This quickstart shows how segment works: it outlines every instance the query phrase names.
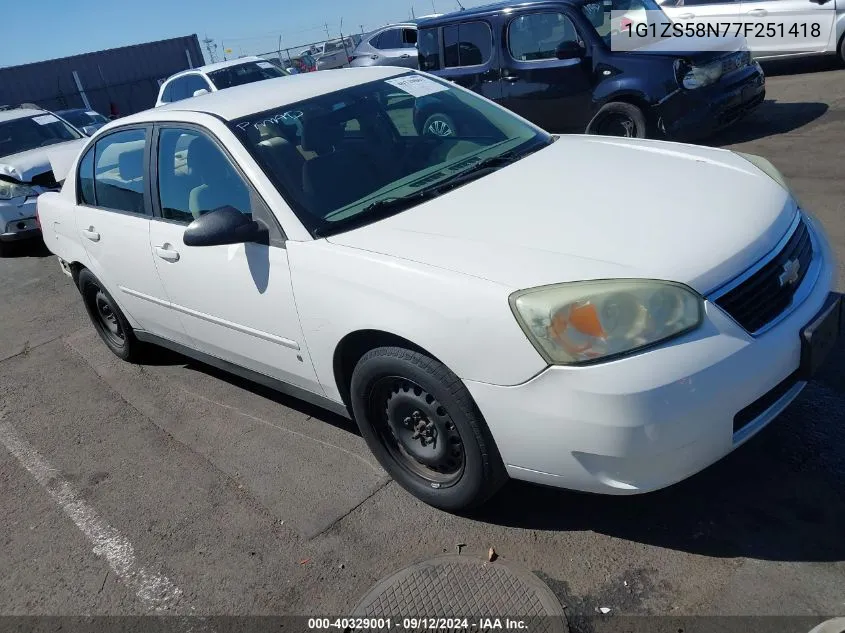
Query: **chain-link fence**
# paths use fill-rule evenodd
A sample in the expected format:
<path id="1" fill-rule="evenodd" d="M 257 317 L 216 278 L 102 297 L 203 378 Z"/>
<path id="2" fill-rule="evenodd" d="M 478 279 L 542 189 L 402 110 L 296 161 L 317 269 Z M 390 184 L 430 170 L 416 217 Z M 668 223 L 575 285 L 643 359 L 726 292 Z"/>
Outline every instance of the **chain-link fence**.
<path id="1" fill-rule="evenodd" d="M 308 72 L 349 66 L 354 51 L 362 39 L 361 35 L 349 35 L 344 37 L 284 47 L 277 50 L 258 54 L 258 56 L 275 62 L 285 68 L 294 68 L 298 72 Z"/>

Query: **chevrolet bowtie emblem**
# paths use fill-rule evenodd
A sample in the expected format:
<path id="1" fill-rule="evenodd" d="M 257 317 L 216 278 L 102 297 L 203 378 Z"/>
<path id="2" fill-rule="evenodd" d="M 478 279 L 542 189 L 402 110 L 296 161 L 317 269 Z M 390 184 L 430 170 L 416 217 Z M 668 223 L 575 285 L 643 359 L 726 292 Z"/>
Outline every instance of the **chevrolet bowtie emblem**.
<path id="1" fill-rule="evenodd" d="M 797 260 L 790 260 L 783 265 L 782 272 L 778 278 L 780 286 L 783 287 L 794 284 L 798 281 L 801 268 L 801 263 Z"/>

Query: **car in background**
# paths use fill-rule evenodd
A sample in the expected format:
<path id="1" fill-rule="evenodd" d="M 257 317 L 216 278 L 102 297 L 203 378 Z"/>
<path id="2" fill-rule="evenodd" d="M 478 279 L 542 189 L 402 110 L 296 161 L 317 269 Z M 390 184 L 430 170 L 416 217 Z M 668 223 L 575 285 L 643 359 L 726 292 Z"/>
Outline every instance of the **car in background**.
<path id="1" fill-rule="evenodd" d="M 699 472 L 748 441 L 794 401 L 834 349 L 843 324 L 835 256 L 821 223 L 797 203 L 781 173 L 763 157 L 716 148 L 646 140 L 551 134 L 459 85 L 418 71 L 377 66 L 303 75 L 246 86 L 132 115 L 99 131 L 71 166 L 63 190 L 38 199 L 46 244 L 77 288 L 101 342 L 123 361 L 138 359 L 144 342 L 161 345 L 354 419 L 367 445 L 394 480 L 426 503 L 456 512 L 482 503 L 511 478 L 596 493 L 630 496 L 664 488 Z M 410 123 L 417 100 L 436 95 L 478 131 L 455 137 L 420 137 Z"/>
<path id="2" fill-rule="evenodd" d="M 207 65 L 178 73 L 170 77 L 162 83 L 155 106 L 158 107 L 165 104 L 245 84 L 287 76 L 287 72 L 265 59 L 255 56 L 250 56 Z"/>
<path id="3" fill-rule="evenodd" d="M 840 62 L 845 63 L 845 0 L 656 0 L 662 9 L 674 22 L 682 23 L 697 20 L 707 23 L 734 23 L 759 18 L 762 25 L 786 19 L 794 21 L 794 16 L 801 16 L 801 20 L 829 24 L 833 24 L 828 41 L 796 38 L 766 38 L 764 45 L 757 38 L 750 38 L 749 47 L 755 59 L 771 59 L 818 55 L 838 55 Z"/>
<path id="4" fill-rule="evenodd" d="M 722 38 L 716 51 L 705 40 L 698 52 L 676 53 L 663 50 L 612 51 L 610 43 L 613 11 L 622 11 L 664 16 L 655 0 L 511 0 L 418 22 L 420 68 L 482 94 L 545 129 L 558 133 L 570 132 L 633 137 L 664 137 L 695 141 L 737 121 L 765 100 L 765 78 L 761 67 L 752 60 L 742 38 Z M 446 110 L 430 111 L 431 133 L 454 134 L 463 123 Z"/>
<path id="5" fill-rule="evenodd" d="M 415 23 L 403 23 L 386 26 L 367 35 L 353 52 L 351 66 L 355 67 L 376 66 L 394 66 L 412 68 L 418 68 L 417 33 L 417 27 Z"/>
<path id="6" fill-rule="evenodd" d="M 352 54 L 356 47 L 354 41 L 350 36 L 343 39 L 331 40 L 314 46 L 301 52 L 300 56 L 311 55 L 316 61 L 316 70 L 328 70 L 346 67 L 349 65 Z"/>
<path id="7" fill-rule="evenodd" d="M 0 256 L 4 255 L 7 245 L 11 242 L 40 237 L 41 233 L 36 218 L 36 200 L 42 193 L 57 190 L 59 185 L 54 176 L 50 158 L 51 152 L 60 147 L 74 151 L 74 143 L 80 150 L 86 138 L 72 125 L 49 111 L 30 108 L 13 108 L 0 111 Z"/>
<path id="8" fill-rule="evenodd" d="M 105 116 L 92 110 L 82 108 L 80 109 L 72 109 L 56 111 L 55 114 L 71 124 L 89 137 L 96 131 L 108 123 L 110 121 Z"/>

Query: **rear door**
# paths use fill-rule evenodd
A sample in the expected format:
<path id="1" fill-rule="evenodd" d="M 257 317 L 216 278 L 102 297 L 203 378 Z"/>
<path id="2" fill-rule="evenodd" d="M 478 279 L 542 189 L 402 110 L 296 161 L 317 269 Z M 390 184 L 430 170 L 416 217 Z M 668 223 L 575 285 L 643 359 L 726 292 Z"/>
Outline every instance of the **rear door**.
<path id="1" fill-rule="evenodd" d="M 659 4 L 672 21 L 680 23 L 692 22 L 696 20 L 703 20 L 705 24 L 714 24 L 721 21 L 734 22 L 740 12 L 740 1 L 712 0 L 664 0 Z"/>
<path id="2" fill-rule="evenodd" d="M 507 16 L 502 27 L 501 53 L 503 60 L 501 78 L 501 104 L 550 132 L 584 132 L 592 114 L 592 66 L 589 58 L 557 59 L 557 50 L 564 43 L 578 43 L 583 49 L 584 40 L 571 17 L 562 10 L 546 9 L 545 10 L 516 12 Z"/>
<path id="3" fill-rule="evenodd" d="M 150 221 L 152 216 L 148 170 L 148 157 L 151 128 L 140 127 L 123 129 L 103 136 L 86 153 L 80 161 L 76 213 L 76 230 L 89 258 L 89 267 L 106 287 L 129 318 L 142 329 L 184 343 L 188 340 L 180 321 L 168 308 L 169 301 L 156 270 L 149 244 Z"/>
<path id="4" fill-rule="evenodd" d="M 386 65 L 413 68 L 418 68 L 417 39 L 417 29 L 406 27 L 394 27 L 384 31 L 370 42 L 380 53 L 379 65 Z"/>
<path id="5" fill-rule="evenodd" d="M 435 73 L 464 87 L 474 91 L 492 100 L 498 101 L 501 97 L 499 58 L 493 43 L 493 28 L 496 18 L 484 18 L 465 22 L 449 24 L 442 27 L 442 71 Z"/>
<path id="6" fill-rule="evenodd" d="M 836 0 L 828 0 L 820 2 L 816 0 L 742 0 L 738 11 L 744 20 L 754 19 L 760 25 L 754 30 L 755 36 L 748 38 L 750 48 L 756 57 L 763 57 L 823 52 L 833 43 L 830 36 L 836 14 Z M 781 27 L 785 33 L 780 32 Z"/>

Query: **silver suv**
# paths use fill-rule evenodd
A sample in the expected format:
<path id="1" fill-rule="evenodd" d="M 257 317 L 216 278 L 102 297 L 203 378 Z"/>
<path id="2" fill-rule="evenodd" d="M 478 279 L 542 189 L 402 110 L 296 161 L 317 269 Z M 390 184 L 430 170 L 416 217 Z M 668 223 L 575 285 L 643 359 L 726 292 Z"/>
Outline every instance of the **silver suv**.
<path id="1" fill-rule="evenodd" d="M 351 66 L 355 67 L 378 66 L 397 66 L 418 69 L 417 32 L 417 26 L 413 22 L 386 26 L 364 37 L 363 41 L 354 51 Z"/>

